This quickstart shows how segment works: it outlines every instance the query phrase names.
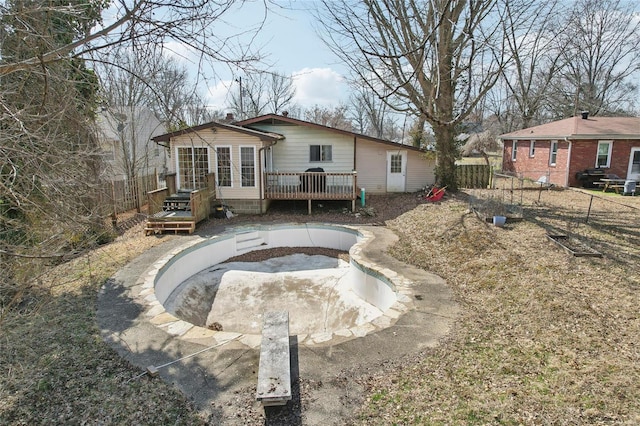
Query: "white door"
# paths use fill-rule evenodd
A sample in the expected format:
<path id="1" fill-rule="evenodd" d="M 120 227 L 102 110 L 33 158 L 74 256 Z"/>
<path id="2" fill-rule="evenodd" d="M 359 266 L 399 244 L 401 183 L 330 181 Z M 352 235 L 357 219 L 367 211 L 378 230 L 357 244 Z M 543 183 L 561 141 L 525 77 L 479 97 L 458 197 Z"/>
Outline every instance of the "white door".
<path id="1" fill-rule="evenodd" d="M 395 151 L 387 151 L 387 192 L 404 192 L 405 190 L 406 171 L 407 159 L 407 150 L 397 150 Z"/>
<path id="2" fill-rule="evenodd" d="M 631 149 L 631 153 L 629 163 L 627 175 L 627 179 L 631 180 L 640 181 L 640 147 L 636 147 Z"/>

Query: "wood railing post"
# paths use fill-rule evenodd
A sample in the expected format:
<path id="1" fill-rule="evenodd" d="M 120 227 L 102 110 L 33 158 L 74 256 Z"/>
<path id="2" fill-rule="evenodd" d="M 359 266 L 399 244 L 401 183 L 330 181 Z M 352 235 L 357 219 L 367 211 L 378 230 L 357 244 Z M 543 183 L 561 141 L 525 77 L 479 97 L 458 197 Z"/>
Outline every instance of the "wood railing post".
<path id="1" fill-rule="evenodd" d="M 176 185 L 177 185 L 176 179 L 176 175 L 175 173 L 171 173 L 166 175 L 165 180 L 166 178 L 166 185 L 169 191 L 169 194 L 173 194 L 177 193 L 177 189 Z"/>

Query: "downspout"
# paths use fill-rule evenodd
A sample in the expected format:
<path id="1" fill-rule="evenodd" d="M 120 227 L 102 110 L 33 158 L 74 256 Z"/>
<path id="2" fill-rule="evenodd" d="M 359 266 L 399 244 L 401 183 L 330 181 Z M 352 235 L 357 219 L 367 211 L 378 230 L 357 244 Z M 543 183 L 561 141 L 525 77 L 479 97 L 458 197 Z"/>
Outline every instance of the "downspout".
<path id="1" fill-rule="evenodd" d="M 263 173 L 264 173 L 263 168 L 263 162 L 261 157 L 261 153 L 267 149 L 272 147 L 277 144 L 278 140 L 274 140 L 270 145 L 261 147 L 258 151 L 259 167 L 259 191 L 261 204 L 264 199 L 264 195 L 263 190 L 264 192 L 263 183 L 264 176 Z M 262 204 L 261 206 L 261 211 L 262 209 Z M 266 161 L 266 156 L 265 159 Z"/>
<path id="2" fill-rule="evenodd" d="M 569 187 L 569 182 L 568 184 L 569 179 L 569 175 L 571 160 L 572 147 L 572 143 L 567 136 L 563 139 L 568 143 L 568 152 L 566 169 L 565 176 L 565 180 L 564 187 Z"/>
<path id="3" fill-rule="evenodd" d="M 352 204 L 352 212 L 356 211 L 355 210 L 355 203 L 357 195 L 358 188 L 357 183 L 357 163 L 356 159 L 357 151 L 356 147 L 357 145 L 357 138 L 354 134 L 353 141 L 353 168 L 352 173 L 354 173 L 353 180 L 354 178 L 353 186 L 353 190 L 354 192 L 353 196 L 354 198 Z M 364 198 L 362 198 L 362 202 L 364 202 Z"/>
<path id="4" fill-rule="evenodd" d="M 357 171 L 356 154 L 357 154 L 356 145 L 357 138 L 354 134 L 353 141 L 353 171 Z"/>

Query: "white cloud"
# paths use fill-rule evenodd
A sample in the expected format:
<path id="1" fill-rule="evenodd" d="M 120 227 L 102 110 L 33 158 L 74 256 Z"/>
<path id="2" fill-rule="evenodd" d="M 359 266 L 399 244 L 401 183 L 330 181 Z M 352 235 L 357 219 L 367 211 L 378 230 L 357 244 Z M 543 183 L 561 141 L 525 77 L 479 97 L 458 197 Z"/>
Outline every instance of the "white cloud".
<path id="1" fill-rule="evenodd" d="M 302 70 L 292 73 L 296 94 L 294 101 L 306 109 L 315 105 L 326 106 L 336 106 L 345 101 L 348 90 L 347 85 L 343 77 L 338 73 L 330 68 L 303 68 Z"/>
<path id="2" fill-rule="evenodd" d="M 218 82 L 213 86 L 208 86 L 208 104 L 210 108 L 217 110 L 222 110 L 224 113 L 228 107 L 230 96 L 230 92 L 233 81 L 231 80 L 223 80 Z"/>
<path id="3" fill-rule="evenodd" d="M 328 107 L 336 106 L 347 101 L 348 95 L 348 87 L 343 77 L 338 73 L 330 68 L 303 68 L 302 70 L 292 73 L 293 81 L 296 91 L 294 102 L 304 108 L 310 108 L 316 105 Z M 230 94 L 232 90 L 237 90 L 237 85 L 234 89 L 234 80 L 218 80 L 214 86 L 209 86 L 207 91 L 208 99 L 208 103 L 211 108 L 225 111 L 229 106 Z"/>

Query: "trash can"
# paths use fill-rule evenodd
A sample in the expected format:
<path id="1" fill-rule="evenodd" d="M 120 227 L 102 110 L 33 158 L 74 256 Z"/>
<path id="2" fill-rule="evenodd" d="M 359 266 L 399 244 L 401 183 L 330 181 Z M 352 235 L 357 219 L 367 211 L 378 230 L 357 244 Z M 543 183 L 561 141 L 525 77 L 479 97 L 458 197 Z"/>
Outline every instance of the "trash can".
<path id="1" fill-rule="evenodd" d="M 624 186 L 624 194 L 627 195 L 635 195 L 636 189 L 636 181 L 632 180 L 626 180 Z"/>

